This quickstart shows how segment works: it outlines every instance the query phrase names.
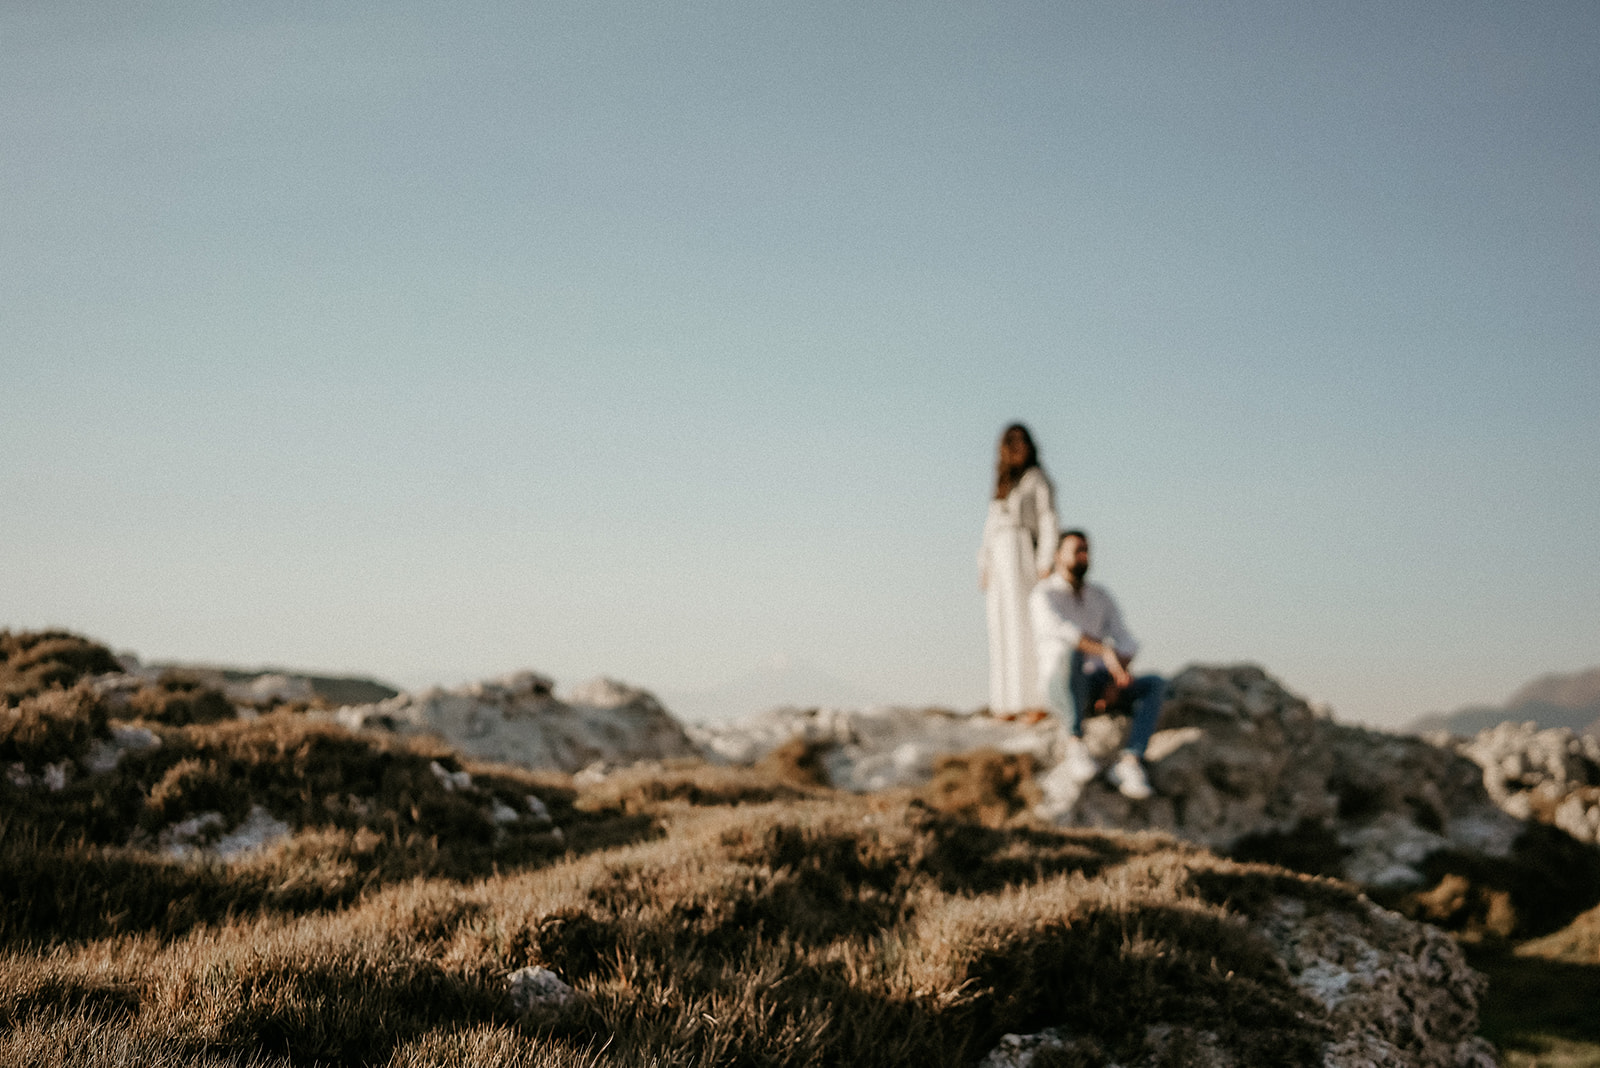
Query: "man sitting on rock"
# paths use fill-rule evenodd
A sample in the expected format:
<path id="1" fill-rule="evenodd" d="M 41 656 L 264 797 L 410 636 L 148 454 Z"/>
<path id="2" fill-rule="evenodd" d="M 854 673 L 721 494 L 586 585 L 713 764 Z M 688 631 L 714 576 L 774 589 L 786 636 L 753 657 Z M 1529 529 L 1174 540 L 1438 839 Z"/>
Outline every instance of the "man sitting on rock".
<path id="1" fill-rule="evenodd" d="M 1159 718 L 1165 683 L 1159 675 L 1132 677 L 1127 669 L 1139 646 L 1126 627 L 1113 597 L 1103 586 L 1085 581 L 1090 561 L 1089 539 L 1082 530 L 1073 529 L 1060 535 L 1053 573 L 1034 587 L 1029 600 L 1041 677 L 1050 706 L 1070 727 L 1062 767 L 1079 786 L 1093 778 L 1099 769 L 1083 740 L 1083 723 L 1090 710 L 1108 712 L 1126 700 L 1131 702 L 1132 723 L 1122 754 L 1107 773 L 1108 780 L 1130 799 L 1141 800 L 1150 796 L 1151 790 L 1143 764 L 1144 751 Z"/>

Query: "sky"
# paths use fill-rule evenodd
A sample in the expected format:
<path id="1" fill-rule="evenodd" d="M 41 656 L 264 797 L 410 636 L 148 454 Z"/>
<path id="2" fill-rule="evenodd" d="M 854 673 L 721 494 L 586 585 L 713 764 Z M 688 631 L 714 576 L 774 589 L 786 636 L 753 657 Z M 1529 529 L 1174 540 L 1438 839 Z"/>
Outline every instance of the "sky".
<path id="1" fill-rule="evenodd" d="M 1019 418 L 1032 428 L 1067 522 L 1094 536 L 1094 577 L 1115 591 L 1151 671 L 1249 660 L 1344 720 L 1384 725 L 1506 696 L 1533 676 L 1600 665 L 1600 418 L 1600 7 L 1592 3 L 1000 3 L 222 2 L 5 2 L 0 18 L 0 628 L 66 627 L 142 657 L 374 675 L 409 688 L 536 669 L 569 686 L 601 673 L 664 693 L 710 692 L 765 673 L 789 679 L 797 703 L 824 682 L 887 701 L 973 708 L 986 702 L 987 656 L 976 556 L 1001 427 Z"/>

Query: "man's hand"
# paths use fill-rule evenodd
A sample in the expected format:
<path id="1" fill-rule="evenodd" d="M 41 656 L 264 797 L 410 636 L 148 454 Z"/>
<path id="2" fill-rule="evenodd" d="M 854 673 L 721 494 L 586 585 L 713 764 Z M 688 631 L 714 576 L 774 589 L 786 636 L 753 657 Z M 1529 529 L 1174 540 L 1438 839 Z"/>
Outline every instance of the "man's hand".
<path id="1" fill-rule="evenodd" d="M 1130 686 L 1133 680 L 1127 669 L 1127 665 L 1132 659 L 1131 655 L 1123 655 L 1111 645 L 1085 635 L 1080 638 L 1077 647 L 1086 657 L 1094 657 L 1100 659 L 1111 676 L 1115 686 L 1120 689 Z"/>
<path id="2" fill-rule="evenodd" d="M 1126 665 L 1131 661 L 1131 657 L 1123 654 L 1113 646 L 1103 641 L 1093 643 L 1098 647 L 1095 653 L 1101 660 L 1118 690 L 1125 689 L 1131 685 L 1132 680 Z"/>
<path id="3" fill-rule="evenodd" d="M 1122 698 L 1125 688 L 1113 680 L 1102 689 L 1094 704 L 1095 712 L 1104 713 L 1113 709 Z"/>

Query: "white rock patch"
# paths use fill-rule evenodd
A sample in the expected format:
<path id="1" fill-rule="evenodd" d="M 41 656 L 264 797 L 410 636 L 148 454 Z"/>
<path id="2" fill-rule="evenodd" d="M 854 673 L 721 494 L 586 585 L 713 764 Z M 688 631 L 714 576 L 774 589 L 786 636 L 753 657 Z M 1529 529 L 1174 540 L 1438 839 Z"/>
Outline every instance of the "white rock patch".
<path id="1" fill-rule="evenodd" d="M 575 1004 L 578 999 L 576 991 L 553 972 L 541 966 L 530 966 L 511 973 L 507 980 L 509 996 L 514 1012 L 524 1014 L 538 1010 L 563 1010 Z"/>
<path id="2" fill-rule="evenodd" d="M 218 812 L 204 812 L 175 823 L 162 831 L 158 837 L 158 849 L 167 856 L 179 859 L 207 856 L 226 861 L 239 859 L 289 836 L 292 832 L 290 825 L 275 818 L 262 805 L 253 805 L 246 817 L 237 827 L 225 833 L 226 819 Z"/>
<path id="3" fill-rule="evenodd" d="M 157 748 L 161 745 L 160 737 L 147 727 L 134 724 L 112 724 L 110 739 L 93 739 L 84 758 L 84 765 L 91 773 L 101 773 L 114 770 L 125 754 Z"/>
<path id="4" fill-rule="evenodd" d="M 464 754 L 482 759 L 573 772 L 596 763 L 615 765 L 698 755 L 683 729 L 649 693 L 605 678 L 574 690 L 564 701 L 555 695 L 549 679 L 531 672 L 521 672 L 451 690 L 437 689 L 399 695 L 375 704 L 340 708 L 332 718 L 349 729 L 376 729 L 434 734 Z"/>

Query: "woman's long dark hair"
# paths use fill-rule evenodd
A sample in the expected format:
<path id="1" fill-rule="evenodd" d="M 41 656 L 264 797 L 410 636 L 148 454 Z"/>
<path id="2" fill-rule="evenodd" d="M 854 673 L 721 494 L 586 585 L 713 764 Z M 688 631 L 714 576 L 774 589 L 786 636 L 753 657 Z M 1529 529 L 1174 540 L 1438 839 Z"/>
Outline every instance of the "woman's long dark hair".
<path id="1" fill-rule="evenodd" d="M 1003 499 L 1007 497 L 1025 472 L 1029 469 L 1038 466 L 1037 450 L 1028 428 L 1022 423 L 1013 423 L 1006 427 L 1000 438 L 1000 453 L 997 465 L 995 499 Z M 1008 464 L 1004 448 L 1005 441 L 1014 433 L 1019 435 L 1025 447 L 1025 456 L 1020 464 Z"/>

